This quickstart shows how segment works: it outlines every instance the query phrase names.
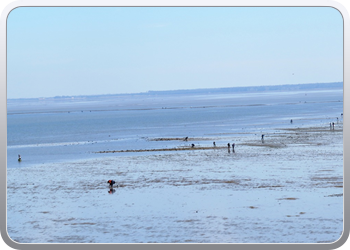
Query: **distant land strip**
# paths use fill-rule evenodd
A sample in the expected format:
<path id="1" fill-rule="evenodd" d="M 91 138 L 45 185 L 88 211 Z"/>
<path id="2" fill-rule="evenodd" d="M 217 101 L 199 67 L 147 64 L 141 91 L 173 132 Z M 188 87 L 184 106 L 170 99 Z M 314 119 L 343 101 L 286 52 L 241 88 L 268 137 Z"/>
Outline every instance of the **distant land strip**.
<path id="1" fill-rule="evenodd" d="M 253 86 L 242 86 L 232 87 L 212 88 L 189 89 L 169 90 L 150 90 L 145 92 L 131 93 L 124 93 L 89 95 L 57 96 L 51 97 L 29 98 L 8 98 L 8 100 L 19 100 L 42 99 L 46 100 L 53 99 L 69 99 L 73 97 L 79 99 L 93 98 L 100 97 L 98 98 L 111 97 L 125 96 L 146 95 L 157 95 L 180 94 L 190 94 L 203 94 L 226 93 L 231 93 L 254 92 L 279 91 L 286 91 L 309 90 L 336 89 L 343 89 L 343 82 L 330 82 L 326 83 L 307 83 L 293 84 L 275 85 Z"/>

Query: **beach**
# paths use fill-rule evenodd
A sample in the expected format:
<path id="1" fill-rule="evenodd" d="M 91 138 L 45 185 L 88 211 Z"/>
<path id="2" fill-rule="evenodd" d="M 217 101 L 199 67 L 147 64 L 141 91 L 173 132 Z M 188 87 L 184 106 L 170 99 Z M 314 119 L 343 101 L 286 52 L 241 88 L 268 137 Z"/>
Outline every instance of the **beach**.
<path id="1" fill-rule="evenodd" d="M 150 149 L 142 155 L 134 155 L 132 151 L 108 150 L 94 151 L 99 158 L 37 165 L 23 168 L 7 168 L 7 227 L 10 238 L 19 243 L 330 243 L 340 239 L 343 228 L 343 127 L 340 121 L 333 130 L 325 123 L 311 126 L 275 128 L 266 133 L 262 142 L 260 133 L 246 133 L 221 134 L 216 148 L 210 145 L 218 137 L 212 136 L 189 138 L 188 145 L 195 141 L 195 147 L 186 146 Z M 148 140 L 162 141 L 181 140 L 180 137 L 155 137 Z M 110 178 L 116 181 L 114 188 L 109 189 L 107 182 Z M 227 143 L 235 143 L 235 152 L 228 151 Z M 200 148 L 197 143 L 206 141 Z"/>
<path id="2" fill-rule="evenodd" d="M 189 6 L 174 8 L 154 6 L 132 8 L 132 6 L 76 7 L 58 8 L 52 5 L 42 8 L 16 8 L 6 18 L 6 65 L 5 104 L 6 224 L 7 234 L 19 248 L 32 244 L 63 243 L 100 243 L 111 244 L 158 243 L 201 244 L 258 243 L 331 244 L 342 238 L 344 223 L 344 152 L 343 133 L 344 93 L 344 23 L 341 13 L 331 6 L 309 8 L 268 8 Z"/>

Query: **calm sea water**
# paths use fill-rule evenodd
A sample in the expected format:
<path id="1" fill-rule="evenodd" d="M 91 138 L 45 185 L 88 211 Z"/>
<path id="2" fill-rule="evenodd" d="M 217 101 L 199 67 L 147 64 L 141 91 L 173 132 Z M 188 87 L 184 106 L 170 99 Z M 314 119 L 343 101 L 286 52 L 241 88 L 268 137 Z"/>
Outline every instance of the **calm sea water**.
<path id="1" fill-rule="evenodd" d="M 206 145 L 211 145 L 213 141 L 151 141 L 147 139 L 167 137 L 214 138 L 218 141 L 227 140 L 227 136 L 233 136 L 238 133 L 267 133 L 275 128 L 307 126 L 321 123 L 326 125 L 330 122 L 336 122 L 336 118 L 342 119 L 343 107 L 343 89 L 321 90 L 307 90 L 291 92 L 274 92 L 215 94 L 176 94 L 172 95 L 140 94 L 130 95 L 51 99 L 8 100 L 7 131 L 7 164 L 9 168 L 63 161 L 70 161 L 90 158 L 105 157 L 105 154 L 96 154 L 97 151 L 112 150 L 131 150 L 174 147 L 187 145 L 191 143 Z M 16 161 L 19 153 L 22 158 L 22 162 Z M 117 155 L 128 154 L 132 153 L 121 153 Z M 293 118 L 293 124 L 289 123 Z"/>

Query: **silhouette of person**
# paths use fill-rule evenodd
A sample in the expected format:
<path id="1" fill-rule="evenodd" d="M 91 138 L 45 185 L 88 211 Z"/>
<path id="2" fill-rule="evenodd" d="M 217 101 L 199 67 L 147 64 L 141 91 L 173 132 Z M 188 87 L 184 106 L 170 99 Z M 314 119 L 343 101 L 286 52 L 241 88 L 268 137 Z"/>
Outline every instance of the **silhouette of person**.
<path id="1" fill-rule="evenodd" d="M 116 183 L 115 182 L 114 180 L 109 180 L 106 182 L 110 184 L 108 185 L 112 188 L 114 187 L 112 186 Z"/>

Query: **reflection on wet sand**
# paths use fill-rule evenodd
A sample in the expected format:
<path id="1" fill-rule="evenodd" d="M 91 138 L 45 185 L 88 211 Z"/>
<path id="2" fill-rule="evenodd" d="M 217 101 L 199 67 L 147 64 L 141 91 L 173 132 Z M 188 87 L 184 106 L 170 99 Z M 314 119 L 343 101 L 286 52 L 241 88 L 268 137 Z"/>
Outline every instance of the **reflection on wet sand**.
<path id="1" fill-rule="evenodd" d="M 36 166 L 34 167 L 8 169 L 7 193 L 8 233 L 13 240 L 23 243 L 36 242 L 87 243 L 91 242 L 114 243 L 145 243 L 149 242 L 168 243 L 286 243 L 308 243 L 333 242 L 341 236 L 343 228 L 343 143 L 340 123 L 334 132 L 324 127 L 292 129 L 280 129 L 267 135 L 263 145 L 259 134 L 248 136 L 236 136 L 219 141 L 213 137 L 209 142 L 216 141 L 217 147 L 204 147 L 200 151 L 198 146 L 170 154 L 154 154 L 143 156 L 120 156 L 116 154 L 106 154 L 106 158 Z M 236 154 L 227 154 L 227 141 L 235 143 Z M 118 189 L 106 187 L 106 180 L 113 179 L 118 185 Z M 19 186 L 16 184 L 19 179 L 29 180 Z"/>

